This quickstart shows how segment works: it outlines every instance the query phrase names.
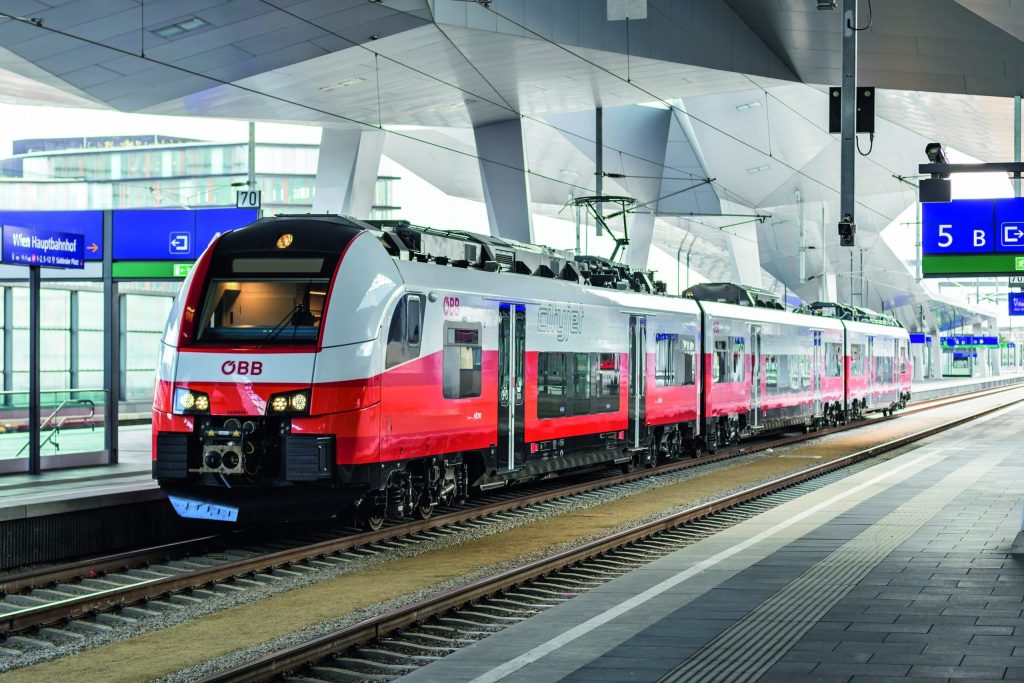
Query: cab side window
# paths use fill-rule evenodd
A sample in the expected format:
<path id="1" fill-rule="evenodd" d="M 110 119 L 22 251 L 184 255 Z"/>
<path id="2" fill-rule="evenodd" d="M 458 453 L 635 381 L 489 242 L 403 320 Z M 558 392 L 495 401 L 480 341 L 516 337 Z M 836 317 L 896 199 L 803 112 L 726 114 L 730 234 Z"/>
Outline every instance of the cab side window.
<path id="1" fill-rule="evenodd" d="M 398 301 L 390 322 L 385 354 L 385 367 L 389 368 L 419 357 L 421 334 L 423 319 L 423 296 L 418 294 L 408 294 Z"/>

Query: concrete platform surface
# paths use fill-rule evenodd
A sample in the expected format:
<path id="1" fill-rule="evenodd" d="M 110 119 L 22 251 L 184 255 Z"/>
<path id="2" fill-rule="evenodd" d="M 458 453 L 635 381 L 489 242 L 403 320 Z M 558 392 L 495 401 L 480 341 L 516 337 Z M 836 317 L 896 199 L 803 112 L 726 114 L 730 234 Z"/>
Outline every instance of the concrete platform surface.
<path id="1" fill-rule="evenodd" d="M 0 522 L 16 519 L 20 519 L 162 498 L 162 493 L 151 478 L 151 429 L 149 425 L 122 426 L 119 430 L 119 463 L 112 466 L 92 466 L 73 469 L 44 471 L 40 476 L 20 473 L 0 476 Z"/>
<path id="2" fill-rule="evenodd" d="M 1024 454 L 1019 425 L 1024 423 L 1024 407 L 1013 407 L 932 438 L 907 453 L 878 464 L 683 549 L 437 661 L 402 679 L 408 681 L 833 681 L 875 681 L 895 679 L 1024 679 L 1024 562 L 1008 553 L 1020 525 Z"/>

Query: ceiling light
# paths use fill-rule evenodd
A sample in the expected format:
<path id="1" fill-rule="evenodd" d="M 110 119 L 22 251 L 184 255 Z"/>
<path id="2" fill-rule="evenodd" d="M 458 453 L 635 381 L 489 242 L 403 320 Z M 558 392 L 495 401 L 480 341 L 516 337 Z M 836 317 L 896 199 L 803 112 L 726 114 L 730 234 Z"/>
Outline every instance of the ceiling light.
<path id="1" fill-rule="evenodd" d="M 353 86 L 366 81 L 366 79 L 361 77 L 354 77 L 329 85 L 323 86 L 318 89 L 322 92 L 329 92 L 341 88 Z"/>
<path id="2" fill-rule="evenodd" d="M 736 105 L 736 111 L 746 111 L 755 108 L 760 107 L 761 103 L 758 101 L 752 101 L 752 102 Z"/>
<path id="3" fill-rule="evenodd" d="M 193 31 L 209 25 L 206 21 L 198 17 L 192 17 L 192 18 L 151 31 L 158 36 L 166 39 L 183 33 Z"/>
<path id="4" fill-rule="evenodd" d="M 184 30 L 176 25 L 171 25 L 153 31 L 154 34 L 165 39 L 184 32 Z"/>
<path id="5" fill-rule="evenodd" d="M 190 31 L 195 30 L 207 25 L 207 22 L 202 19 L 197 17 L 193 17 L 178 24 L 177 25 L 186 31 Z"/>
<path id="6" fill-rule="evenodd" d="M 752 175 L 760 172 L 769 170 L 771 166 L 767 165 L 763 165 L 755 167 L 748 168 L 748 173 Z"/>

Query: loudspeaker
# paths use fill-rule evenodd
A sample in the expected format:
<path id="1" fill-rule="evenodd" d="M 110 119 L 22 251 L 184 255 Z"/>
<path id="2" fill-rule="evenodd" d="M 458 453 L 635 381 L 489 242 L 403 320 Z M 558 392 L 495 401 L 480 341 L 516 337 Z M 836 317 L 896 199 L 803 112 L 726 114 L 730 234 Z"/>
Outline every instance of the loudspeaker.
<path id="1" fill-rule="evenodd" d="M 875 132 L 874 114 L 874 107 L 875 91 L 874 87 L 858 87 L 856 105 L 856 132 L 872 134 Z M 841 87 L 830 87 L 829 94 L 829 132 L 833 134 L 841 134 Z"/>

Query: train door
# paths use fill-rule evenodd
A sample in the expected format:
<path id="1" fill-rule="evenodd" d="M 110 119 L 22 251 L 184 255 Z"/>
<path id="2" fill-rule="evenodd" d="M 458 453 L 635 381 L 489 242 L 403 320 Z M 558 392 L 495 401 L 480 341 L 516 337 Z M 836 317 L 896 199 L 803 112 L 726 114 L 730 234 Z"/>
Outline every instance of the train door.
<path id="1" fill-rule="evenodd" d="M 632 448 L 640 448 L 646 437 L 645 420 L 646 374 L 646 316 L 630 315 L 629 367 L 629 423 L 630 433 L 629 440 Z"/>
<path id="2" fill-rule="evenodd" d="M 761 345 L 761 332 L 759 326 L 750 326 L 750 350 L 752 361 L 750 377 L 751 387 L 751 395 L 749 419 L 749 427 L 756 428 L 761 426 Z"/>
<path id="3" fill-rule="evenodd" d="M 499 336 L 498 345 L 499 367 L 498 396 L 498 434 L 497 469 L 499 473 L 512 472 L 522 467 L 525 455 L 524 442 L 525 328 L 525 305 L 502 303 L 499 307 Z"/>
<path id="4" fill-rule="evenodd" d="M 812 369 L 812 377 L 814 397 L 814 404 L 813 409 L 815 417 L 823 414 L 822 397 L 822 386 L 823 380 L 826 375 L 826 370 L 823 363 L 824 357 L 824 349 L 821 331 L 814 331 Z"/>
<path id="5" fill-rule="evenodd" d="M 867 336 L 867 351 L 864 363 L 864 370 L 866 377 L 867 397 L 868 405 L 874 404 L 874 397 L 876 366 L 875 351 L 874 353 L 875 339 L 873 336 Z"/>

